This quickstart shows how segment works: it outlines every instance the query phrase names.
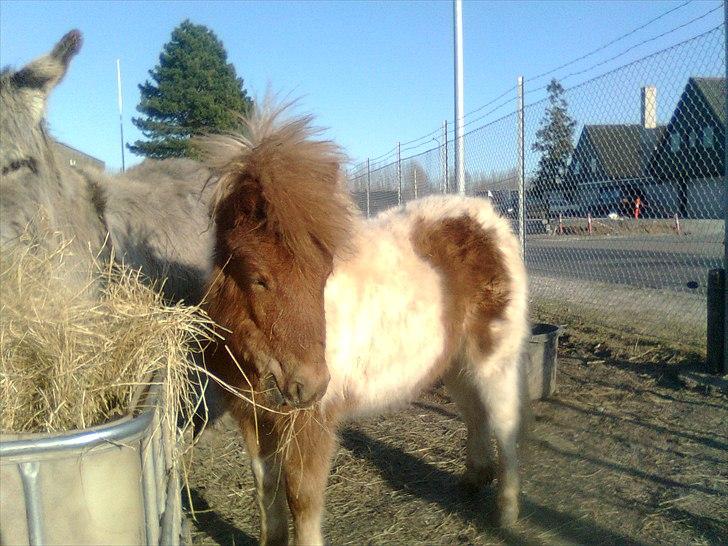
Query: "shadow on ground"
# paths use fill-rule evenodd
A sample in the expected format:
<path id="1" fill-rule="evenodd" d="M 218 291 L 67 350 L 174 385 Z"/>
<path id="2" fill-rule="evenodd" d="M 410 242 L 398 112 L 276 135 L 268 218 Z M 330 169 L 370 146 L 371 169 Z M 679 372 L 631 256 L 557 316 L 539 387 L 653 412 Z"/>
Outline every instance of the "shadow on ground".
<path id="1" fill-rule="evenodd" d="M 194 510 L 194 524 L 198 530 L 204 533 L 209 539 L 222 546 L 254 546 L 258 544 L 258 540 L 236 526 L 210 507 L 208 503 L 196 488 L 190 488 L 190 498 L 183 494 L 184 506 L 185 511 L 189 514 L 192 512 L 189 505 L 190 499 Z"/>
<path id="2" fill-rule="evenodd" d="M 354 456 L 374 463 L 384 478 L 394 490 L 405 491 L 430 503 L 437 504 L 449 512 L 456 512 L 473 524 L 482 532 L 492 533 L 506 544 L 525 544 L 529 542 L 529 536 L 518 531 L 519 524 L 510 530 L 499 529 L 494 525 L 495 505 L 495 486 L 489 486 L 477 493 L 469 494 L 460 489 L 458 476 L 429 465 L 424 461 L 354 429 L 346 429 L 342 435 L 342 446 L 351 451 Z M 548 529 L 562 529 L 561 538 L 581 544 L 592 543 L 597 536 L 600 544 L 644 544 L 610 531 L 588 521 L 578 521 L 572 515 L 548 508 L 524 496 L 521 500 L 521 515 L 529 524 Z"/>

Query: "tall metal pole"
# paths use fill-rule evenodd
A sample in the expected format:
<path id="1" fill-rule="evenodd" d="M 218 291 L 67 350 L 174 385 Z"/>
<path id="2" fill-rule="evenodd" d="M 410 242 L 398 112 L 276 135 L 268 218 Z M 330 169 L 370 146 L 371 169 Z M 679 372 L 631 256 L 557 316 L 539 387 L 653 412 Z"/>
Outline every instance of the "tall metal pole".
<path id="1" fill-rule="evenodd" d="M 517 81 L 518 89 L 518 164 L 517 168 L 518 184 L 518 210 L 519 232 L 519 239 L 522 257 L 525 261 L 525 240 L 526 226 L 525 203 L 525 157 L 524 134 L 524 100 L 523 77 L 519 76 Z"/>
<path id="2" fill-rule="evenodd" d="M 464 98 L 463 81 L 463 47 L 462 24 L 462 0 L 454 0 L 454 26 L 455 42 L 454 53 L 455 77 L 455 168 L 458 192 L 463 196 L 465 193 L 464 143 L 463 141 L 464 119 Z"/>
<path id="3" fill-rule="evenodd" d="M 123 133 L 122 100 L 121 81 L 120 64 L 120 60 L 116 59 L 117 75 L 118 104 L 119 113 L 120 135 L 121 152 L 122 172 L 126 171 L 125 170 L 125 162 L 124 139 Z"/>
<path id="4" fill-rule="evenodd" d="M 723 131 L 724 140 L 723 144 L 724 150 L 724 175 L 723 194 L 724 216 L 724 256 L 723 267 L 728 277 L 728 116 Z M 728 294 L 724 294 L 724 336 L 723 373 L 728 373 Z M 726 82 L 728 82 L 728 2 L 724 0 L 724 41 L 725 53 L 724 57 Z M 726 95 L 725 108 L 728 113 L 728 95 Z"/>
<path id="5" fill-rule="evenodd" d="M 448 178 L 449 174 L 448 139 L 448 123 L 445 119 L 443 126 L 443 134 L 444 162 L 443 170 L 444 176 L 444 180 L 443 193 L 447 194 L 449 189 L 449 182 Z"/>
<path id="6" fill-rule="evenodd" d="M 370 189 L 371 185 L 370 172 L 370 161 L 367 157 L 366 164 L 367 173 L 366 186 L 366 210 L 367 218 L 370 218 Z"/>
<path id="7" fill-rule="evenodd" d="M 397 142 L 397 166 L 398 188 L 398 205 L 402 205 L 402 180 L 401 157 L 401 149 L 400 142 Z"/>

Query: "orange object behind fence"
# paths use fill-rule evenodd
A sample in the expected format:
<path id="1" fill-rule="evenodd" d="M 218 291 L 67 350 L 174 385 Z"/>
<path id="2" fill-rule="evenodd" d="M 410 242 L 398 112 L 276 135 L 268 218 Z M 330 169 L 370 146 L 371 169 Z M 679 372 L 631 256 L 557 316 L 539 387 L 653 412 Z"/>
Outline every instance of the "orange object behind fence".
<path id="1" fill-rule="evenodd" d="M 641 206 L 642 206 L 641 198 L 640 197 L 636 197 L 634 204 L 634 218 L 637 220 L 639 218 Z"/>

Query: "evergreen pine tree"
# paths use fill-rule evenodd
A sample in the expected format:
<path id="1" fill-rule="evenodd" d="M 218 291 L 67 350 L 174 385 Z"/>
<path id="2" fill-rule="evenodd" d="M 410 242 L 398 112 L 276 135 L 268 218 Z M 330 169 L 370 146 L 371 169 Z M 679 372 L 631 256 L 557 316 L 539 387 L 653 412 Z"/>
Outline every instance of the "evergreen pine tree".
<path id="1" fill-rule="evenodd" d="M 567 103 L 564 97 L 565 90 L 557 80 L 553 79 L 547 87 L 549 104 L 541 121 L 541 125 L 536 134 L 536 141 L 532 146 L 532 150 L 541 152 L 536 174 L 534 178 L 532 191 L 535 197 L 545 203 L 547 191 L 555 189 L 562 189 L 563 180 L 568 164 L 569 159 L 574 148 L 573 139 L 576 122 L 568 114 Z"/>
<path id="2" fill-rule="evenodd" d="M 238 115 L 247 113 L 252 106 L 252 100 L 248 97 L 241 78 L 237 77 L 234 66 L 227 62 L 227 54 L 222 43 L 211 30 L 202 25 L 196 25 L 186 20 L 172 31 L 171 40 L 164 46 L 159 58 L 159 64 L 149 71 L 152 80 L 140 85 L 141 99 L 137 109 L 145 117 L 132 118 L 132 122 L 140 129 L 147 140 L 138 140 L 128 147 L 133 153 L 155 158 L 178 157 L 195 157 L 195 151 L 190 143 L 190 137 L 233 129 L 238 126 Z"/>

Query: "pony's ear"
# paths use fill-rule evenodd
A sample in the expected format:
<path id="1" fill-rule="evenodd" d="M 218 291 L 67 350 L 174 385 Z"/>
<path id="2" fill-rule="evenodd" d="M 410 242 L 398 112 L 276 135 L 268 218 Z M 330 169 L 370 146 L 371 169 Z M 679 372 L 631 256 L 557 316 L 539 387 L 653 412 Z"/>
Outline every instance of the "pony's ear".
<path id="1" fill-rule="evenodd" d="M 266 201 L 261 189 L 260 181 L 256 178 L 235 173 L 231 173 L 219 181 L 220 185 L 235 189 L 219 200 L 213 200 L 210 211 L 211 217 L 215 217 L 219 228 L 226 229 L 232 229 L 236 224 L 237 219 L 242 217 L 255 224 L 261 226 L 267 224 L 268 217 Z"/>
<path id="2" fill-rule="evenodd" d="M 12 81 L 18 90 L 26 97 L 33 116 L 38 122 L 42 119 L 45 109 L 45 105 L 50 92 L 59 83 L 66 73 L 71 60 L 80 50 L 82 43 L 82 36 L 79 30 L 72 30 L 63 37 L 55 46 L 51 52 L 31 62 L 23 68 L 12 75 Z"/>

